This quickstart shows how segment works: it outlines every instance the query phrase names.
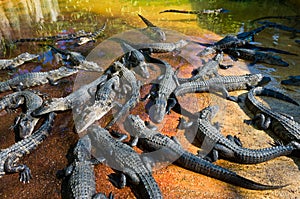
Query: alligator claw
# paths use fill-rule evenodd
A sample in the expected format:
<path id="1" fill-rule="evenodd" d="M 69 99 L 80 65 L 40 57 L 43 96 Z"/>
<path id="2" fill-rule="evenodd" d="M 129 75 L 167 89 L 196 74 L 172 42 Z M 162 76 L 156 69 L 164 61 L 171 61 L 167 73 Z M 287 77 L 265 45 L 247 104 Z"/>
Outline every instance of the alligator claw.
<path id="1" fill-rule="evenodd" d="M 20 172 L 20 182 L 23 182 L 25 185 L 25 183 L 29 183 L 29 182 L 32 177 L 30 169 L 27 167 L 25 167 L 24 171 Z"/>

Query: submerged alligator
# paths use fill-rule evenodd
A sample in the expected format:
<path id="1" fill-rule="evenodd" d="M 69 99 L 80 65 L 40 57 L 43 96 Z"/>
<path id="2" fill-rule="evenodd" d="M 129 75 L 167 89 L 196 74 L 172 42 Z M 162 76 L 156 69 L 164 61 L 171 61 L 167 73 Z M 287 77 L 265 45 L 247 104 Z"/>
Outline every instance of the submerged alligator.
<path id="1" fill-rule="evenodd" d="M 46 72 L 35 72 L 23 74 L 8 80 L 4 82 L 0 82 L 0 92 L 3 92 L 11 90 L 22 90 L 22 89 L 31 87 L 45 84 L 49 83 L 53 85 L 57 85 L 59 79 L 72 75 L 78 72 L 78 70 L 69 68 L 67 67 L 61 66 L 60 68 L 56 69 Z"/>
<path id="2" fill-rule="evenodd" d="M 50 135 L 54 121 L 55 115 L 55 113 L 52 113 L 48 114 L 47 118 L 43 125 L 35 132 L 31 135 L 7 148 L 0 151 L 0 177 L 8 173 L 20 173 L 20 181 L 24 183 L 29 183 L 29 182 L 32 177 L 29 167 L 23 164 L 18 164 L 19 159 L 26 155 L 27 155 L 37 148 L 46 138 Z"/>
<path id="3" fill-rule="evenodd" d="M 199 118 L 191 123 L 187 123 L 184 119 L 181 119 L 180 127 L 183 128 L 193 129 L 193 133 L 195 128 L 197 128 L 194 143 L 202 149 L 202 150 L 198 152 L 198 156 L 202 153 L 208 154 L 205 158 L 211 161 L 215 161 L 219 158 L 225 159 L 234 162 L 244 164 L 255 164 L 267 161 L 273 159 L 277 157 L 291 154 L 294 151 L 300 149 L 300 143 L 293 141 L 285 146 L 281 145 L 267 148 L 259 149 L 251 149 L 242 147 L 240 140 L 236 137 L 230 136 L 230 135 L 226 137 L 222 135 L 218 126 L 211 123 L 211 119 L 214 117 L 218 110 L 218 106 L 210 106 L 203 109 L 200 113 Z"/>
<path id="4" fill-rule="evenodd" d="M 250 124 L 252 123 L 257 125 L 261 129 L 271 129 L 274 134 L 286 143 L 293 141 L 300 143 L 300 124 L 293 119 L 293 117 L 286 114 L 279 113 L 272 110 L 268 108 L 256 99 L 255 96 L 258 95 L 274 97 L 294 104 L 299 106 L 299 104 L 290 98 L 284 95 L 267 88 L 258 87 L 250 90 L 246 98 L 245 103 L 246 106 L 254 115 L 252 122 L 247 122 Z"/>
<path id="5" fill-rule="evenodd" d="M 31 54 L 27 52 L 25 52 L 12 59 L 1 59 L 0 62 L 0 69 L 13 69 L 25 63 L 26 62 L 30 61 L 39 57 L 39 55 L 35 54 Z"/>
<path id="6" fill-rule="evenodd" d="M 70 198 L 77 199 L 106 199 L 106 196 L 102 193 L 96 193 L 96 186 L 94 170 L 94 166 L 97 162 L 92 160 L 91 153 L 92 146 L 91 145 L 91 141 L 87 134 L 86 136 L 80 138 L 77 143 L 73 151 L 73 162 L 69 166 L 64 169 L 64 176 L 69 177 L 68 182 L 68 189 L 69 189 L 68 193 Z M 113 196 L 110 192 L 109 199 L 113 199 Z"/>
<path id="7" fill-rule="evenodd" d="M 158 13 L 165 13 L 170 12 L 175 13 L 192 14 L 202 15 L 203 14 L 214 14 L 227 13 L 230 11 L 223 8 L 219 8 L 219 9 L 208 10 L 208 8 L 206 11 L 206 9 L 198 11 L 193 11 L 179 10 L 173 9 L 165 10 Z"/>
<path id="8" fill-rule="evenodd" d="M 133 138 L 133 145 L 137 144 L 139 147 L 145 151 L 152 152 L 158 152 L 156 153 L 149 153 L 148 159 L 171 162 L 181 167 L 192 171 L 198 173 L 232 184 L 238 186 L 249 189 L 257 190 L 278 189 L 284 186 L 278 186 L 264 185 L 250 180 L 242 177 L 237 174 L 236 173 L 221 167 L 203 159 L 183 149 L 179 142 L 175 138 L 172 139 L 164 135 L 157 131 L 155 131 L 146 127 L 144 121 L 138 116 L 133 115 L 129 115 L 125 124 L 125 128 L 130 134 Z M 154 156 L 149 156 L 152 154 Z"/>
<path id="9" fill-rule="evenodd" d="M 286 85 L 300 86 L 300 76 L 289 76 L 289 79 L 283 80 L 282 79 L 281 84 Z"/>
<path id="10" fill-rule="evenodd" d="M 19 107 L 20 105 L 24 104 L 25 110 L 26 111 L 17 117 L 13 126 L 16 133 L 19 138 L 22 139 L 30 135 L 33 131 L 35 126 L 39 120 L 39 118 L 35 117 L 34 118 L 31 114 L 33 111 L 41 106 L 43 102 L 42 94 L 34 91 L 27 90 L 23 91 L 19 91 L 5 96 L 0 100 L 0 111 L 4 109 L 15 109 Z"/>
<path id="11" fill-rule="evenodd" d="M 150 37 L 154 39 L 155 40 L 161 41 L 165 41 L 166 39 L 166 35 L 164 31 L 160 28 L 156 26 L 144 17 L 142 15 L 138 14 L 138 15 L 147 26 L 148 27 L 142 30 L 148 32 L 149 32 Z"/>
<path id="12" fill-rule="evenodd" d="M 162 199 L 162 194 L 155 180 L 152 175 L 152 171 L 150 166 L 146 163 L 143 160 L 138 153 L 133 150 L 130 146 L 117 140 L 112 137 L 108 131 L 96 125 L 93 125 L 88 128 L 88 135 L 92 142 L 92 146 L 95 147 L 95 157 L 99 160 L 104 161 L 106 160 L 107 164 L 114 170 L 120 174 L 120 183 L 116 185 L 121 188 L 125 187 L 128 181 L 132 187 L 132 191 L 137 192 L 139 198 L 152 199 Z M 110 179 L 113 180 L 113 178 Z"/>

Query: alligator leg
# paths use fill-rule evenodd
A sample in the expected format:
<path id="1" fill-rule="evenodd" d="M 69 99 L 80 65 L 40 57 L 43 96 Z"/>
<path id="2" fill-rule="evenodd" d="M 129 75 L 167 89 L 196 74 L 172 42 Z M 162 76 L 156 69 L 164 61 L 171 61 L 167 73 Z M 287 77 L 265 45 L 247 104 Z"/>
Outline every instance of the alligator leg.
<path id="1" fill-rule="evenodd" d="M 170 98 L 166 101 L 169 101 L 167 102 L 166 113 L 169 114 L 170 114 L 171 109 L 177 104 L 177 100 L 174 98 Z"/>
<path id="2" fill-rule="evenodd" d="M 271 118 L 269 117 L 266 118 L 265 115 L 261 114 L 257 114 L 253 119 L 249 121 L 250 120 L 244 120 L 244 122 L 250 125 L 251 124 L 256 124 L 258 128 L 265 130 L 269 128 L 267 127 L 269 127 L 271 122 Z"/>
<path id="3" fill-rule="evenodd" d="M 60 80 L 54 81 L 53 79 L 49 78 L 47 78 L 50 85 L 55 86 L 57 86 L 61 81 Z"/>
<path id="4" fill-rule="evenodd" d="M 190 128 L 193 124 L 195 122 L 189 121 L 191 122 L 187 122 L 184 118 L 180 117 L 182 118 L 179 118 L 179 123 L 177 127 L 179 129 L 185 129 Z"/>
<path id="5" fill-rule="evenodd" d="M 237 136 L 228 135 L 225 137 L 239 146 L 242 147 L 242 144 L 240 140 Z"/>
<path id="6" fill-rule="evenodd" d="M 10 173 L 20 173 L 20 182 L 26 183 L 30 183 L 29 182 L 32 177 L 31 172 L 28 166 L 27 166 L 23 164 L 15 165 L 15 162 L 17 158 L 16 156 L 9 156 L 6 160 L 4 164 L 4 168 L 5 172 Z"/>

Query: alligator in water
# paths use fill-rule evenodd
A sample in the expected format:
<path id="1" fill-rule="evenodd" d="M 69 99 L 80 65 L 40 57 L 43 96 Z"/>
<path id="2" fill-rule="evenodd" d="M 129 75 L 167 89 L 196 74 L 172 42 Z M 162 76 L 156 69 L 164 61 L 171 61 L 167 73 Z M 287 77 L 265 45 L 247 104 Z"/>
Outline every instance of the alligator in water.
<path id="1" fill-rule="evenodd" d="M 138 14 L 138 15 L 143 21 L 147 26 L 147 28 L 143 29 L 143 31 L 148 32 L 150 36 L 150 38 L 155 39 L 153 40 L 164 41 L 166 40 L 166 35 L 164 31 L 160 28 L 156 26 L 144 17 L 142 15 Z"/>
<path id="2" fill-rule="evenodd" d="M 41 106 L 43 102 L 42 94 L 34 91 L 26 90 L 24 91 L 20 91 L 4 96 L 0 101 L 0 111 L 4 109 L 15 109 L 19 107 L 20 105 L 24 104 L 24 110 L 26 111 L 17 117 L 13 126 L 18 138 L 22 139 L 30 135 L 33 131 L 35 126 L 39 120 L 39 118 L 35 117 L 34 118 L 31 114 L 33 111 Z"/>
<path id="3" fill-rule="evenodd" d="M 20 90 L 22 89 L 31 87 L 45 84 L 49 83 L 53 85 L 55 85 L 59 82 L 55 82 L 58 80 L 62 78 L 67 77 L 74 74 L 78 72 L 78 70 L 77 69 L 73 69 L 66 67 L 62 66 L 60 68 L 45 72 L 35 72 L 23 74 L 8 80 L 4 82 L 0 82 L 0 92 L 3 92 L 11 90 Z"/>
<path id="4" fill-rule="evenodd" d="M 25 52 L 12 59 L 1 59 L 0 62 L 0 69 L 13 69 L 25 63 L 26 62 L 30 61 L 39 57 L 39 55 L 35 54 L 31 54 L 27 52 Z"/>
<path id="5" fill-rule="evenodd" d="M 77 42 L 77 46 L 78 44 L 79 46 L 85 44 L 89 42 L 94 42 L 96 41 L 96 37 L 97 38 L 102 34 L 106 27 L 106 23 L 104 23 L 104 25 L 100 28 L 94 32 L 85 36 L 83 36 L 79 38 L 79 42 Z"/>
<path id="6" fill-rule="evenodd" d="M 256 95 L 263 96 L 268 96 L 287 101 L 294 104 L 300 106 L 297 102 L 286 96 L 278 92 L 267 88 L 258 87 L 250 90 L 246 98 L 245 103 L 246 107 L 255 115 L 252 121 L 245 121 L 249 124 L 255 124 L 259 128 L 264 130 L 271 129 L 274 134 L 286 143 L 288 143 L 292 141 L 296 141 L 300 144 L 300 124 L 293 119 L 293 117 L 286 114 L 276 112 L 268 108 L 260 102 L 255 98 Z"/>
<path id="7" fill-rule="evenodd" d="M 205 14 L 214 14 L 227 13 L 230 11 L 223 8 L 218 8 L 220 9 L 206 10 L 194 11 L 179 10 L 173 9 L 165 10 L 158 13 L 165 13 L 170 12 L 175 13 L 192 14 L 200 15 Z"/>
<path id="8" fill-rule="evenodd" d="M 20 173 L 20 181 L 24 183 L 28 183 L 32 177 L 29 167 L 23 164 L 18 164 L 19 159 L 35 150 L 51 133 L 51 131 L 54 121 L 55 113 L 49 113 L 46 120 L 42 126 L 35 132 L 31 135 L 18 142 L 8 148 L 0 150 L 0 177 L 8 173 Z"/>
<path id="9" fill-rule="evenodd" d="M 139 154 L 128 145 L 117 140 L 112 137 L 108 131 L 96 125 L 91 125 L 88 129 L 87 133 L 91 140 L 92 146 L 95 147 L 95 157 L 99 160 L 104 161 L 114 170 L 119 174 L 121 178 L 120 183 L 116 184 L 118 187 L 123 188 L 127 183 L 127 178 L 133 191 L 138 194 L 138 198 L 153 199 L 158 199 L 162 198 L 162 194 L 155 180 L 152 175 L 151 167 L 148 163 L 143 160 Z M 113 178 L 110 179 L 114 182 Z"/>
<path id="10" fill-rule="evenodd" d="M 282 79 L 281 84 L 286 85 L 300 86 L 300 76 L 289 76 L 289 79 L 283 80 Z"/>
<path id="11" fill-rule="evenodd" d="M 67 167 L 63 171 L 65 177 L 69 177 L 68 182 L 68 192 L 69 198 L 76 199 L 106 199 L 106 196 L 102 193 L 96 193 L 96 186 L 94 170 L 94 165 L 98 162 L 93 160 L 91 156 L 91 150 L 92 148 L 90 139 L 87 134 L 79 139 L 73 151 L 73 162 Z M 113 199 L 113 196 L 110 192 L 109 199 Z"/>
<path id="12" fill-rule="evenodd" d="M 136 145 L 144 151 L 152 152 L 146 157 L 151 160 L 165 161 L 176 164 L 181 167 L 192 171 L 198 173 L 244 188 L 257 190 L 278 189 L 284 186 L 277 186 L 265 185 L 252 181 L 240 176 L 234 172 L 221 167 L 203 159 L 183 149 L 179 142 L 174 138 L 172 139 L 164 135 L 157 131 L 155 131 L 146 127 L 144 121 L 138 116 L 133 115 L 129 115 L 126 122 L 124 124 L 125 129 L 128 131 L 133 138 L 132 145 L 138 144 Z"/>
<path id="13" fill-rule="evenodd" d="M 225 159 L 234 162 L 242 164 L 255 164 L 267 161 L 273 159 L 277 157 L 291 154 L 295 150 L 300 150 L 300 143 L 292 141 L 287 145 L 282 145 L 260 149 L 254 149 L 244 148 L 238 138 L 229 135 L 226 137 L 221 134 L 218 124 L 213 125 L 211 122 L 212 119 L 219 110 L 218 106 L 209 106 L 201 111 L 198 118 L 192 120 L 192 125 L 191 122 L 187 123 L 182 117 L 179 127 L 188 129 L 192 132 L 196 132 L 194 143 L 202 149 L 198 153 L 201 157 L 204 151 L 205 159 L 212 161 L 216 161 L 219 158 Z"/>

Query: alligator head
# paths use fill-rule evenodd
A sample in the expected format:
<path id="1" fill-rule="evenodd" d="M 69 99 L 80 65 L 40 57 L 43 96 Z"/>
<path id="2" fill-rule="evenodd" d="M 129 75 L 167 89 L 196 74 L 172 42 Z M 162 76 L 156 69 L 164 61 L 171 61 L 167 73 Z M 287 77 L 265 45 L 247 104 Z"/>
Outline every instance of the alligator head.
<path id="1" fill-rule="evenodd" d="M 42 105 L 42 106 L 32 112 L 32 115 L 35 116 L 43 115 L 44 114 L 55 111 L 61 111 L 66 110 L 70 108 L 65 102 L 64 98 L 51 98 L 53 99 L 45 100 Z"/>

